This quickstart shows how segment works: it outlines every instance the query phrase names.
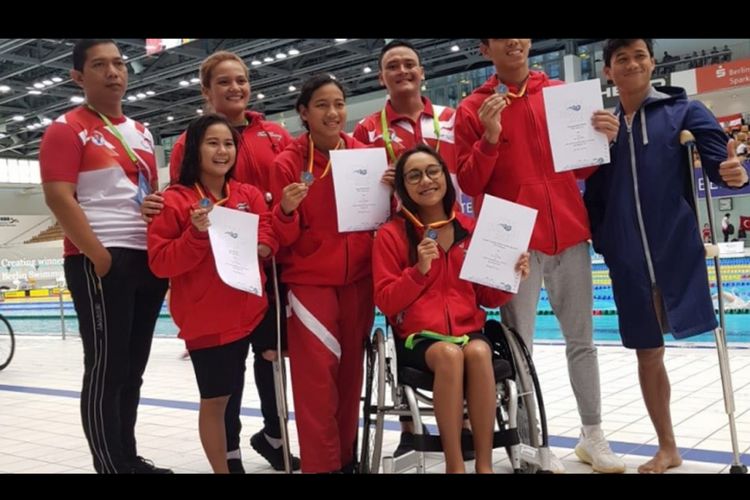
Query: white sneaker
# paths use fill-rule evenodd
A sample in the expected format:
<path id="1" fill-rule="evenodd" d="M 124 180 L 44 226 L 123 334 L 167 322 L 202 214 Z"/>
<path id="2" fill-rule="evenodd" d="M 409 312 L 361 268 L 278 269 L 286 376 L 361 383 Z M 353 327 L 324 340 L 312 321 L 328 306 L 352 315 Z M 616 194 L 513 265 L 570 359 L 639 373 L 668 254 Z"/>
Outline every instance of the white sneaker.
<path id="1" fill-rule="evenodd" d="M 552 450 L 549 450 L 550 466 L 550 472 L 557 474 L 562 474 L 567 472 L 563 463 L 555 454 Z"/>
<path id="2" fill-rule="evenodd" d="M 588 435 L 584 435 L 584 431 L 582 428 L 580 440 L 575 449 L 575 453 L 580 460 L 591 465 L 594 471 L 602 473 L 624 473 L 626 469 L 624 461 L 619 457 L 613 453 L 601 430 L 597 429 L 593 431 Z"/>

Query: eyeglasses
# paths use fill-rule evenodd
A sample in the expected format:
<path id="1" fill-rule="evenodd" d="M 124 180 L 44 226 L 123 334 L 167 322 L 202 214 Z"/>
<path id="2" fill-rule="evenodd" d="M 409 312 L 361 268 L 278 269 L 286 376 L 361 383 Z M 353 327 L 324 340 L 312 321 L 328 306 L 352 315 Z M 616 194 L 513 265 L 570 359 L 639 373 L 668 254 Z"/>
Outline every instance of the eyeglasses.
<path id="1" fill-rule="evenodd" d="M 432 165 L 423 171 L 418 169 L 414 169 L 404 174 L 404 178 L 406 183 L 411 185 L 415 185 L 421 182 L 423 175 L 426 175 L 431 180 L 435 181 L 439 179 L 443 176 L 443 170 L 442 166 L 438 165 Z"/>

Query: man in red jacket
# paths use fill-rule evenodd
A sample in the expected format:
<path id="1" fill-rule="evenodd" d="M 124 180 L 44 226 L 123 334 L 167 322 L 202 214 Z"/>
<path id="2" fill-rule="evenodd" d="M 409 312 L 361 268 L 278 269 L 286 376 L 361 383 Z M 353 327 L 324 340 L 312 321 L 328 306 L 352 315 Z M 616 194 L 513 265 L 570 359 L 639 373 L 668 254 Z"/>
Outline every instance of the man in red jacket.
<path id="1" fill-rule="evenodd" d="M 530 71 L 527 65 L 531 39 L 481 39 L 480 52 L 495 65 L 496 74 L 460 103 L 456 116 L 456 140 L 459 184 L 464 192 L 475 197 L 485 193 L 537 209 L 538 215 L 530 243 L 531 259 L 531 275 L 520 286 L 518 294 L 501 309 L 503 322 L 520 332 L 528 347 L 532 348 L 537 305 L 543 280 L 565 339 L 569 374 L 582 422 L 581 438 L 575 453 L 599 472 L 619 473 L 625 471 L 624 462 L 611 451 L 601 429 L 601 402 L 597 354 L 592 338 L 592 284 L 589 245 L 590 234 L 587 214 L 577 185 L 575 172 L 555 173 L 553 166 L 544 106 L 542 88 L 563 83 L 551 80 L 542 72 Z M 612 114 L 601 111 L 592 116 L 594 127 L 607 134 L 610 139 L 617 133 L 617 122 Z M 553 470 L 564 471 L 562 463 L 553 459 Z"/>

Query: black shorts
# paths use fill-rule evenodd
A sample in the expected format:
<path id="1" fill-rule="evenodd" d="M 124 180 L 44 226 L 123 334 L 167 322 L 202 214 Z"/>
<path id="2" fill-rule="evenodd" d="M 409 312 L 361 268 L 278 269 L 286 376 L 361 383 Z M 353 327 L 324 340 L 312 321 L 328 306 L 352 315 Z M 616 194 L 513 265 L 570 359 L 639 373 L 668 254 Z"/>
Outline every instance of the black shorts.
<path id="1" fill-rule="evenodd" d="M 229 344 L 188 351 L 193 365 L 201 399 L 207 399 L 231 395 L 243 381 L 246 360 L 249 348 L 250 335 Z"/>
<path id="2" fill-rule="evenodd" d="M 405 339 L 396 338 L 395 341 L 397 352 L 397 358 L 399 366 L 408 366 L 423 371 L 429 372 L 431 371 L 426 362 L 425 355 L 428 348 L 433 344 L 441 341 L 424 338 L 415 344 L 412 349 L 405 348 Z M 470 341 L 480 340 L 486 342 L 492 351 L 492 345 L 489 339 L 481 331 L 468 334 Z"/>
<path id="3" fill-rule="evenodd" d="M 275 297 L 273 285 L 273 278 L 267 269 L 268 278 L 265 289 L 268 299 L 269 306 L 262 320 L 253 331 L 250 337 L 250 341 L 252 345 L 253 352 L 258 355 L 267 350 L 277 350 L 277 334 L 276 311 Z M 279 292 L 281 304 L 281 314 L 280 323 L 281 329 L 282 351 L 287 348 L 286 328 L 287 320 L 286 316 L 287 288 L 283 283 L 279 282 Z"/>

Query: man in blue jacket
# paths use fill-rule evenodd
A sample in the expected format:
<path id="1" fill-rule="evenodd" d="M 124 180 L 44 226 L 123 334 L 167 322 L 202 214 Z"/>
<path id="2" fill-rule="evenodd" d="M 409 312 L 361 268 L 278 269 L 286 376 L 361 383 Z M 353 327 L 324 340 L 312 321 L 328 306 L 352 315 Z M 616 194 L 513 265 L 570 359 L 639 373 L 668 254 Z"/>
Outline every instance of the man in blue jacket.
<path id="1" fill-rule="evenodd" d="M 609 39 L 604 46 L 605 76 L 617 86 L 621 98 L 616 110 L 620 123 L 619 132 L 611 144 L 611 163 L 602 167 L 588 179 L 584 199 L 589 212 L 594 249 L 603 255 L 610 272 L 623 346 L 636 350 L 640 383 L 645 403 L 658 437 L 659 447 L 655 456 L 637 469 L 642 473 L 661 473 L 682 463 L 675 441 L 670 412 L 670 386 L 664 363 L 664 333 L 669 332 L 679 339 L 710 331 L 717 327 L 705 266 L 705 253 L 693 206 L 687 152 L 679 140 L 680 130 L 688 129 L 695 136 L 702 163 L 712 182 L 729 187 L 740 187 L 748 183 L 748 174 L 736 156 L 734 141 L 729 141 L 711 112 L 700 102 L 688 101 L 684 89 L 672 87 L 651 88 L 651 77 L 655 64 L 651 39 Z"/>

